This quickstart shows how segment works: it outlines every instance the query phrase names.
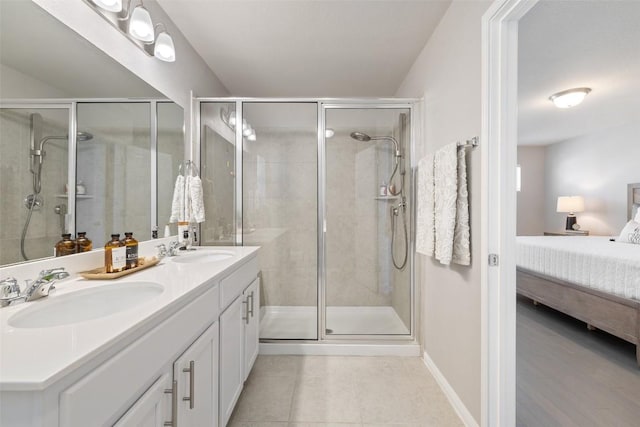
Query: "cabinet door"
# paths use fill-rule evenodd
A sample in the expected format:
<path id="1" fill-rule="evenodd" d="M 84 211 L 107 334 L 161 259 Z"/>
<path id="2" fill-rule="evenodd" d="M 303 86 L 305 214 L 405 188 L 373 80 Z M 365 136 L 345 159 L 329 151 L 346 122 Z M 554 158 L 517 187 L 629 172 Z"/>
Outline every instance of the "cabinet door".
<path id="1" fill-rule="evenodd" d="M 260 295 L 259 291 L 260 279 L 256 278 L 244 292 L 246 302 L 244 345 L 244 380 L 246 381 L 255 361 L 257 357 L 259 348 L 260 304 Z"/>
<path id="2" fill-rule="evenodd" d="M 243 373 L 244 357 L 243 359 L 244 327 L 243 314 L 245 310 L 246 302 L 242 295 L 233 301 L 220 317 L 220 403 L 219 407 L 220 427 L 226 426 L 239 396 L 242 390 L 244 380 Z"/>
<path id="3" fill-rule="evenodd" d="M 219 324 L 215 321 L 175 362 L 173 368 L 174 379 L 178 381 L 178 423 L 180 427 L 190 427 L 217 426 L 218 382 L 218 354 Z"/>
<path id="4" fill-rule="evenodd" d="M 171 422 L 172 386 L 172 372 L 166 372 L 147 390 L 125 414 L 116 422 L 115 427 L 163 427 L 165 422 Z"/>

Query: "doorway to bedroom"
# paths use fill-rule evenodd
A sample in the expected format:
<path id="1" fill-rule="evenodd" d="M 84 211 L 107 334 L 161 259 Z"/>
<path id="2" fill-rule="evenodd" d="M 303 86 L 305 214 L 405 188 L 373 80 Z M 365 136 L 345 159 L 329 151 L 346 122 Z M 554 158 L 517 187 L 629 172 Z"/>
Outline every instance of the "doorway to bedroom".
<path id="1" fill-rule="evenodd" d="M 640 249 L 640 225 L 640 187 L 640 142 L 640 83 L 637 77 L 640 73 L 640 2 L 538 2 L 518 22 L 518 70 L 516 270 L 516 426 L 637 425 L 640 414 Z"/>

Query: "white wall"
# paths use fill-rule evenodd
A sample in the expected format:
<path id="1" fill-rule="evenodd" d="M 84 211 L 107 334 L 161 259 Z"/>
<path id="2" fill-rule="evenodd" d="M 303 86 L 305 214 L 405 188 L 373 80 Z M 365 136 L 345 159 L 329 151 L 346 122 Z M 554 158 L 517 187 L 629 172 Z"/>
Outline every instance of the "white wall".
<path id="1" fill-rule="evenodd" d="M 481 342 L 480 241 L 480 153 L 481 147 L 468 151 L 470 163 L 469 176 L 471 212 L 472 267 L 445 267 L 422 255 L 417 255 L 416 284 L 421 287 L 420 318 L 421 339 L 426 353 L 432 359 L 472 416 L 479 422 L 481 413 Z M 481 18 L 491 2 L 455 0 L 451 5 L 397 92 L 396 96 L 419 97 L 424 96 L 424 140 L 416 142 L 417 160 L 428 151 L 433 151 L 446 144 L 479 135 L 481 127 Z"/>
<path id="2" fill-rule="evenodd" d="M 557 196 L 580 195 L 585 197 L 585 212 L 577 214 L 578 222 L 584 230 L 589 230 L 591 234 L 602 235 L 614 235 L 619 233 L 627 220 L 627 184 L 640 182 L 640 123 L 636 122 L 590 134 L 547 146 L 546 155 L 545 227 L 552 229 L 563 229 L 566 214 L 556 212 Z"/>
<path id="3" fill-rule="evenodd" d="M 74 0 L 31 0 L 145 81 L 184 108 L 186 116 L 190 107 L 190 90 L 196 95 L 209 96 L 226 96 L 228 91 L 192 47 L 155 0 L 145 0 L 145 6 L 149 11 L 155 23 L 160 22 L 165 24 L 174 41 L 176 52 L 176 62 L 167 63 L 148 56 L 92 9 L 82 1 Z"/>
<path id="4" fill-rule="evenodd" d="M 545 162 L 546 146 L 518 146 L 518 163 L 521 168 L 521 190 L 517 195 L 517 235 L 542 235 L 545 230 Z M 550 229 L 553 230 L 558 229 L 558 227 Z"/>
<path id="5" fill-rule="evenodd" d="M 0 74 L 2 77 L 0 80 L 0 96 L 5 99 L 30 98 L 64 98 L 68 96 L 64 91 L 40 80 L 34 78 L 4 64 L 0 64 Z"/>

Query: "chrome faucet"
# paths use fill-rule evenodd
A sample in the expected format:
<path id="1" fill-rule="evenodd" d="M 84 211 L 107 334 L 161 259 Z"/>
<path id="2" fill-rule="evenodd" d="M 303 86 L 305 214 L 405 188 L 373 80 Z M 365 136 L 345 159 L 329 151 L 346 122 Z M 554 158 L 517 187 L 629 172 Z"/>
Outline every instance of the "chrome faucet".
<path id="1" fill-rule="evenodd" d="M 156 247 L 158 251 L 158 257 L 161 259 L 167 256 L 172 257 L 177 256 L 178 254 L 178 250 L 180 246 L 180 244 L 178 241 L 174 241 L 170 243 L 169 248 L 167 248 L 165 244 L 161 244 L 156 246 Z"/>
<path id="2" fill-rule="evenodd" d="M 55 283 L 60 280 L 69 277 L 69 273 L 63 268 L 55 268 L 41 271 L 37 279 L 33 281 L 27 279 L 27 286 L 24 292 L 21 292 L 18 284 L 16 278 L 8 278 L 0 281 L 0 307 L 6 306 L 13 302 L 22 300 L 26 302 L 34 301 L 46 297 L 50 294 L 51 290 L 55 288 Z"/>

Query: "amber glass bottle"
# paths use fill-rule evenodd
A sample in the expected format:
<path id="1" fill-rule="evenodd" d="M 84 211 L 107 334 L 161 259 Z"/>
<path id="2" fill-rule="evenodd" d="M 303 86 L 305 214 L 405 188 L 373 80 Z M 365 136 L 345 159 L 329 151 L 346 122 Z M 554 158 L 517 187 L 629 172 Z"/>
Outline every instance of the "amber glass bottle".
<path id="1" fill-rule="evenodd" d="M 125 232 L 125 238 L 123 242 L 126 248 L 126 269 L 134 268 L 138 266 L 138 241 L 132 237 L 133 233 L 131 232 Z"/>
<path id="2" fill-rule="evenodd" d="M 76 243 L 77 253 L 87 252 L 92 250 L 92 241 L 87 238 L 86 236 L 86 232 L 78 232 L 77 234 Z"/>
<path id="3" fill-rule="evenodd" d="M 120 235 L 118 234 L 111 234 L 111 240 L 105 244 L 105 268 L 107 273 L 119 272 L 125 269 L 126 265 L 126 248 L 121 243 L 119 239 Z"/>
<path id="4" fill-rule="evenodd" d="M 72 254 L 76 253 L 76 242 L 71 239 L 71 233 L 66 233 L 62 235 L 62 239 L 56 244 L 55 249 L 56 256 L 63 256 Z"/>

